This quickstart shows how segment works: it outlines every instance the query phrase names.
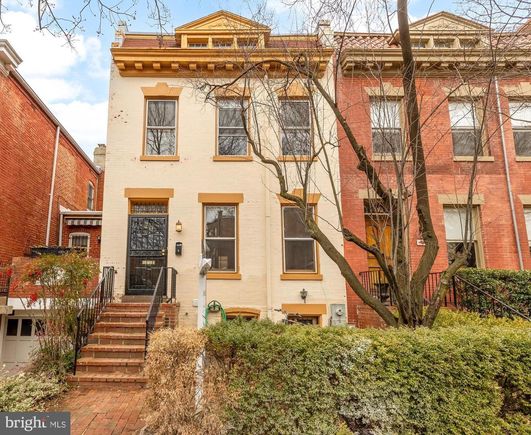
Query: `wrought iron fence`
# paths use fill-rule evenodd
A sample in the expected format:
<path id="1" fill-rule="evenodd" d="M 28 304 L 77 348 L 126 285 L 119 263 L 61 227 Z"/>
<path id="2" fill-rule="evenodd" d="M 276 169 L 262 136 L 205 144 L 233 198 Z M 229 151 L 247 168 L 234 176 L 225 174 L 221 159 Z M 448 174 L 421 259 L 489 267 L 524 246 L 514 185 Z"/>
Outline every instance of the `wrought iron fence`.
<path id="1" fill-rule="evenodd" d="M 144 359 L 147 355 L 147 352 L 150 336 L 155 329 L 156 321 L 160 308 L 160 306 L 164 299 L 174 302 L 176 298 L 176 279 L 177 271 L 172 267 L 166 267 L 160 269 L 156 284 L 146 318 L 146 331 L 145 340 Z M 168 282 L 167 278 L 169 274 L 170 295 L 168 297 Z"/>
<path id="2" fill-rule="evenodd" d="M 12 269 L 10 264 L 0 264 L 0 297 L 8 297 L 9 289 L 11 281 L 11 277 Z"/>
<path id="3" fill-rule="evenodd" d="M 488 292 L 480 288 L 458 275 L 455 275 L 443 301 L 443 306 L 456 308 L 462 310 L 476 312 L 483 316 L 486 315 L 493 315 L 497 317 L 519 317 L 527 320 L 531 320 L 526 314 L 522 313 L 499 299 Z M 374 297 L 378 299 L 383 303 L 391 306 L 396 304 L 396 297 L 391 290 L 391 288 L 382 270 L 373 270 L 360 273 L 360 280 L 365 289 Z M 427 305 L 438 288 L 442 272 L 434 272 L 429 274 L 424 290 L 424 305 Z"/>
<path id="4" fill-rule="evenodd" d="M 113 267 L 104 267 L 101 279 L 91 294 L 83 300 L 83 305 L 77 315 L 76 321 L 77 321 L 75 342 L 74 349 L 74 375 L 76 371 L 77 359 L 82 347 L 87 344 L 89 335 L 93 330 L 96 323 L 105 307 L 113 298 L 115 272 Z"/>
<path id="5" fill-rule="evenodd" d="M 488 315 L 493 315 L 497 317 L 503 317 L 514 318 L 519 317 L 529 321 L 531 320 L 527 315 L 517 310 L 513 307 L 507 304 L 500 299 L 463 278 L 458 275 L 454 278 L 454 292 L 458 295 L 457 302 L 457 308 L 468 311 L 476 312 L 483 316 Z"/>
<path id="6" fill-rule="evenodd" d="M 360 273 L 360 280 L 365 289 L 374 297 L 378 299 L 383 303 L 391 306 L 396 305 L 396 295 L 393 294 L 391 287 L 382 270 L 377 269 L 375 270 L 365 271 Z M 427 305 L 438 287 L 441 275 L 441 272 L 433 272 L 429 274 L 424 287 L 424 304 Z M 445 296 L 443 304 L 445 306 L 456 306 L 456 295 L 455 290 L 453 285 Z"/>

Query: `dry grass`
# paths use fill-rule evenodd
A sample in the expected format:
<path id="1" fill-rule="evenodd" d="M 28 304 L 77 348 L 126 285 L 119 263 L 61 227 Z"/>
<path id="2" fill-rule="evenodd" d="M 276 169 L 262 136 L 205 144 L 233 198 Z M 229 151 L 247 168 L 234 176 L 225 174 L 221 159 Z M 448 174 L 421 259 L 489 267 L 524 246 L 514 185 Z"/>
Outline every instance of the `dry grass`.
<path id="1" fill-rule="evenodd" d="M 197 360 L 203 350 L 206 341 L 204 336 L 196 330 L 179 328 L 177 329 L 164 329 L 157 332 L 151 337 L 145 371 L 148 378 L 149 386 L 147 398 L 147 404 L 149 411 L 146 421 L 150 431 L 159 434 L 222 434 L 226 432 L 222 420 L 223 407 L 227 402 L 227 393 L 226 384 L 223 373 L 216 364 L 210 361 L 201 372 L 203 379 L 203 391 L 202 398 L 197 407 L 196 390 L 198 377 Z"/>

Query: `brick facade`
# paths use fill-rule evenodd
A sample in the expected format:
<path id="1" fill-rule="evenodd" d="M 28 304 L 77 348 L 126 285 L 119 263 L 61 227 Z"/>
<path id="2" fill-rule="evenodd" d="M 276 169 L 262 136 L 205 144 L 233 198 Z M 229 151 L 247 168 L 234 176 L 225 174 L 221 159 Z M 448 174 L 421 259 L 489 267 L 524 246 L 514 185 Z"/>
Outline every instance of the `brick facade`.
<path id="1" fill-rule="evenodd" d="M 444 271 L 448 262 L 443 210 L 444 203 L 440 195 L 466 195 L 473 163 L 454 158 L 447 89 L 455 87 L 458 77 L 445 75 L 417 77 L 417 90 L 421 108 L 422 139 L 427 159 L 427 172 L 431 211 L 440 248 L 432 271 Z M 483 267 L 502 269 L 518 269 L 519 265 L 513 224 L 509 203 L 500 127 L 494 90 L 492 85 L 491 91 L 482 96 L 486 101 L 486 133 L 489 158 L 478 162 L 478 173 L 474 190 L 481 199 L 479 204 L 480 234 Z M 337 90 L 339 106 L 359 142 L 367 151 L 368 157 L 372 157 L 372 138 L 370 112 L 370 97 L 367 88 L 402 87 L 402 81 L 398 74 L 380 78 L 362 73 L 356 74 L 339 74 Z M 367 240 L 365 225 L 363 191 L 367 191 L 368 183 L 365 175 L 357 168 L 358 160 L 343 132 L 339 127 L 342 200 L 345 225 L 363 240 Z M 519 236 L 523 256 L 524 268 L 531 269 L 531 258 L 524 218 L 524 205 L 521 200 L 521 195 L 531 195 L 531 160 L 516 158 L 511 121 L 504 123 L 506 149 Z M 381 326 L 383 321 L 347 287 L 348 322 L 358 326 Z M 510 79 L 500 78 L 500 103 L 504 118 L 508 120 L 509 102 L 505 89 L 511 86 L 529 84 L 529 75 L 518 76 L 513 73 Z M 367 253 L 351 243 L 345 243 L 345 255 L 357 274 L 369 269 Z M 422 255 L 418 223 L 414 214 L 411 222 L 409 251 L 414 268 Z M 393 186 L 394 162 L 374 160 L 374 165 L 382 176 L 383 182 Z M 474 84 L 488 88 L 486 81 Z"/>
<path id="2" fill-rule="evenodd" d="M 0 72 L 0 171 L 2 175 L 0 179 L 0 263 L 10 262 L 13 257 L 26 255 L 31 246 L 45 245 L 50 190 L 53 164 L 56 130 L 59 124 L 16 71 L 12 70 L 6 74 Z M 58 150 L 49 245 L 59 245 L 59 232 L 60 206 L 72 210 L 86 210 L 88 183 L 91 182 L 95 188 L 95 205 L 101 209 L 103 186 L 103 176 L 97 168 L 73 141 L 62 125 Z M 92 252 L 99 252 L 99 247 Z"/>

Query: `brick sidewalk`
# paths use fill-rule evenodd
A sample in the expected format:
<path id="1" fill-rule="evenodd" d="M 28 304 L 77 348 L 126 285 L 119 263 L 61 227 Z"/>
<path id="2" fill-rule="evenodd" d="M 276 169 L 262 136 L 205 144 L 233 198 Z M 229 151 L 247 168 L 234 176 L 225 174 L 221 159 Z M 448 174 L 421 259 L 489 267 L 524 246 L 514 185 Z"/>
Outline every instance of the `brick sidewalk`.
<path id="1" fill-rule="evenodd" d="M 108 387 L 104 386 L 91 388 L 75 388 L 70 391 L 58 402 L 53 407 L 53 411 L 71 411 L 71 417 L 72 435 L 91 434 L 99 435 L 132 434 L 137 434 L 144 425 L 142 417 L 146 411 L 144 403 L 145 389 L 131 389 L 116 387 Z"/>

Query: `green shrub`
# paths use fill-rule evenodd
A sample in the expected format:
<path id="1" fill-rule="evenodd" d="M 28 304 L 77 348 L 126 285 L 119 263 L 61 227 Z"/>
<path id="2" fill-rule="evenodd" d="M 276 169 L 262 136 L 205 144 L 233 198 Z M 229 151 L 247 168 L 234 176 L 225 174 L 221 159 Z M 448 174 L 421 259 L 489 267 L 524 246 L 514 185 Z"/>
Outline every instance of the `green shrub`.
<path id="1" fill-rule="evenodd" d="M 494 296 L 530 318 L 531 315 L 531 271 L 498 270 L 494 269 L 483 269 L 470 268 L 459 270 L 458 275 L 471 284 Z M 475 311 L 480 310 L 484 310 L 488 311 L 491 307 L 490 301 L 484 298 L 470 297 L 466 295 L 472 295 L 475 293 L 464 291 L 461 296 L 466 307 Z"/>
<path id="2" fill-rule="evenodd" d="M 492 315 L 482 315 L 478 313 L 454 310 L 444 308 L 440 310 L 434 324 L 434 328 L 448 327 L 465 326 L 499 327 L 506 327 L 514 329 L 530 329 L 530 322 L 518 317 L 514 318 L 502 317 L 496 317 Z"/>
<path id="3" fill-rule="evenodd" d="M 264 434 L 269 433 L 331 434 L 344 432 L 345 424 L 352 432 L 369 434 L 386 433 L 460 433 L 523 433 L 529 430 L 529 397 L 531 381 L 531 329 L 527 326 L 484 320 L 476 325 L 473 317 L 467 317 L 464 326 L 445 326 L 444 322 L 437 328 L 366 330 L 279 325 L 268 322 L 223 322 L 205 329 L 208 357 L 221 362 L 228 372 L 229 395 L 238 399 L 226 403 L 224 419 L 228 433 Z"/>
<path id="4" fill-rule="evenodd" d="M 12 412 L 43 411 L 47 402 L 66 390 L 66 385 L 61 379 L 46 373 L 41 373 L 30 372 L 11 375 L 4 373 L 0 373 L 0 412 Z"/>

